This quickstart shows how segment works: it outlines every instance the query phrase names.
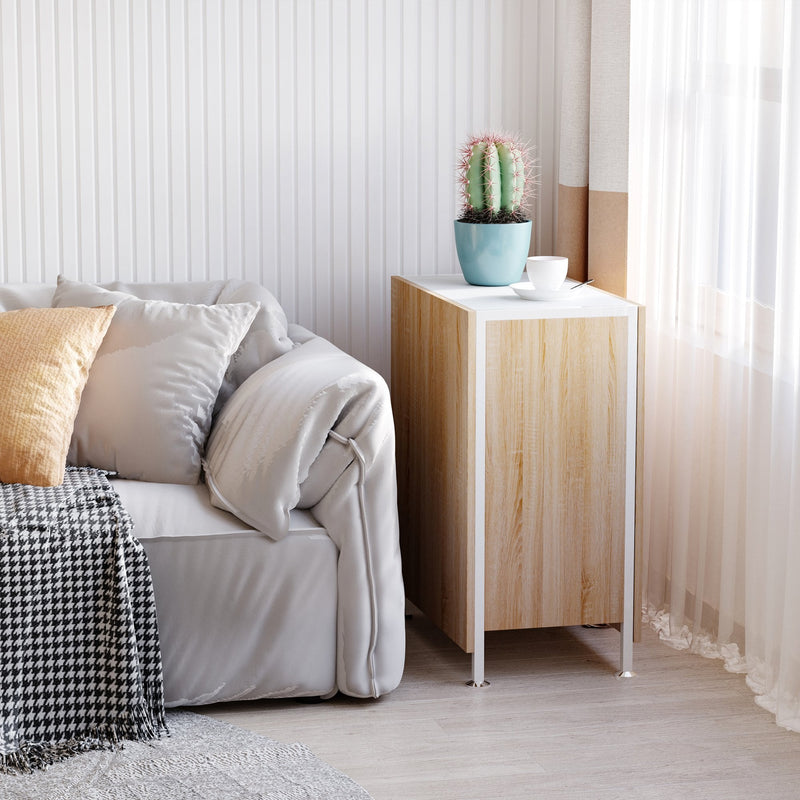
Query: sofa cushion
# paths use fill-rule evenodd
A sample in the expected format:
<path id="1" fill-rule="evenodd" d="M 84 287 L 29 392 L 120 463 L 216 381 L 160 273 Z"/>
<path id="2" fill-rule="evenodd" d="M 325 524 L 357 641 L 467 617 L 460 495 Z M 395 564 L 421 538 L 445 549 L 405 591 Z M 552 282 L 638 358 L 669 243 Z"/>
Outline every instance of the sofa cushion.
<path id="1" fill-rule="evenodd" d="M 117 311 L 91 370 L 75 422 L 68 458 L 70 463 L 112 470 L 124 477 L 157 482 L 192 484 L 199 480 L 201 459 L 219 389 L 230 361 L 259 309 L 255 303 L 220 304 L 209 306 L 140 299 L 124 293 L 60 278 L 52 301 L 55 307 L 115 304 Z"/>
<path id="2" fill-rule="evenodd" d="M 199 541 L 210 538 L 245 536 L 251 534 L 263 535 L 234 515 L 211 504 L 207 487 L 202 484 L 186 485 L 155 483 L 113 478 L 112 485 L 122 499 L 124 507 L 134 521 L 136 537 L 142 540 L 162 539 Z M 325 530 L 308 510 L 293 509 L 290 513 L 289 534 L 296 536 L 313 534 L 327 536 Z"/>
<path id="3" fill-rule="evenodd" d="M 158 484 L 118 479 L 112 482 L 132 520 L 149 560 L 156 599 L 163 665 L 166 706 L 182 706 L 277 696 L 328 695 L 336 690 L 338 586 L 337 582 L 338 548 L 309 512 L 292 511 L 289 535 L 277 544 L 231 515 L 210 505 L 206 486 Z"/>
<path id="4" fill-rule="evenodd" d="M 75 417 L 91 365 L 115 311 L 111 304 L 98 308 L 32 308 L 0 313 L 0 469 L 0 482 L 55 486 L 63 483 L 66 458 Z"/>

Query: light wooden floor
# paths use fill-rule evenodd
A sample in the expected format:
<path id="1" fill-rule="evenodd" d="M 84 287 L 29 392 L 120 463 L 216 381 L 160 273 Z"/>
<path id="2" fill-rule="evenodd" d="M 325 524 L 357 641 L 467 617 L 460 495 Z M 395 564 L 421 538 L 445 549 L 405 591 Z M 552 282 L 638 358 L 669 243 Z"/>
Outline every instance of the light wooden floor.
<path id="1" fill-rule="evenodd" d="M 487 676 L 492 686 L 481 690 L 465 687 L 471 661 L 418 613 L 409 621 L 406 675 L 398 690 L 376 701 L 359 701 L 342 697 L 314 705 L 282 700 L 220 705 L 201 709 L 210 715 L 283 742 L 300 741 L 365 787 L 376 800 L 562 800 L 611 800 L 616 797 L 637 800 L 798 800 L 800 796 L 800 735 L 777 727 L 770 714 L 756 706 L 742 676 L 726 673 L 721 663 L 677 652 L 660 643 L 648 629 L 634 651 L 636 679 L 615 679 L 619 637 L 615 630 L 574 628 L 495 633 L 487 636 Z"/>

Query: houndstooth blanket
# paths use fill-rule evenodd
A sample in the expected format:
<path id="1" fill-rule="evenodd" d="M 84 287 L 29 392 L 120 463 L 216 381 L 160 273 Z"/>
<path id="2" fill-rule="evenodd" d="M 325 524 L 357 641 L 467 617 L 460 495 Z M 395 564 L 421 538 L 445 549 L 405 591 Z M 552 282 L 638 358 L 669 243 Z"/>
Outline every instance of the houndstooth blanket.
<path id="1" fill-rule="evenodd" d="M 62 486 L 50 487 L 0 484 L 0 763 L 0 771 L 30 771 L 84 750 L 111 747 L 123 739 L 151 740 L 165 731 L 161 661 L 155 608 L 149 568 L 144 550 L 133 534 L 133 523 L 104 473 L 86 468 L 68 468 Z"/>

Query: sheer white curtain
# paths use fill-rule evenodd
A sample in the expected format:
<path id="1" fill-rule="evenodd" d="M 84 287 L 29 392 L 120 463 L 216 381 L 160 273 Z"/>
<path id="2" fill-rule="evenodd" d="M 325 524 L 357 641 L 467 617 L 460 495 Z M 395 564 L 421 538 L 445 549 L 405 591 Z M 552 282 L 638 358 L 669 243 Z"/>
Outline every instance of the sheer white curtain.
<path id="1" fill-rule="evenodd" d="M 632 4 L 629 259 L 629 295 L 647 306 L 645 469 L 646 599 L 650 621 L 671 644 L 724 660 L 728 669 L 745 673 L 758 703 L 774 713 L 778 724 L 800 732 L 800 2 L 788 0 L 640 0 Z"/>

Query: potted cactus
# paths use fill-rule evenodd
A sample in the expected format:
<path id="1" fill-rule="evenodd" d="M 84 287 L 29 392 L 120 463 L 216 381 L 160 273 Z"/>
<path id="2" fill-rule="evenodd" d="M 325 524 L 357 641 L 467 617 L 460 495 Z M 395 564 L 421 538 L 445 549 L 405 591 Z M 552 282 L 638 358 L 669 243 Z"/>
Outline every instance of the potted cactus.
<path id="1" fill-rule="evenodd" d="M 525 204 L 531 197 L 535 181 L 530 172 L 531 163 L 527 148 L 514 138 L 499 133 L 470 138 L 462 147 L 458 171 L 462 194 L 462 215 L 454 222 L 456 246 L 460 265 L 465 278 L 471 284 L 487 286 L 503 286 L 519 280 L 524 269 L 530 244 L 532 221 L 526 216 Z"/>

